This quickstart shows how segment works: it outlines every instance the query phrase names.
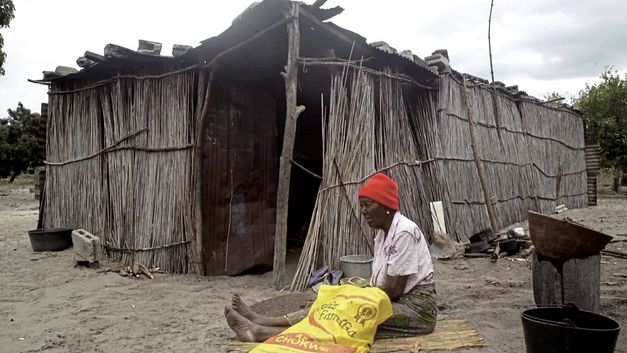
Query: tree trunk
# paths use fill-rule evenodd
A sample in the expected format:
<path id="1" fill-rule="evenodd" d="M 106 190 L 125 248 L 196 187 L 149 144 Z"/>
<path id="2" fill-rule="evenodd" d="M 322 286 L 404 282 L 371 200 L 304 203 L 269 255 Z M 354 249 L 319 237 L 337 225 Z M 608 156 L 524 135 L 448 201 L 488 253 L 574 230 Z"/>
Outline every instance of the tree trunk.
<path id="1" fill-rule="evenodd" d="M 534 251 L 532 255 L 532 277 L 534 298 L 537 305 L 562 305 L 573 302 L 579 309 L 595 312 L 599 312 L 600 300 L 600 255 L 595 255 L 582 259 L 574 258 L 561 263 L 548 260 Z"/>
<path id="2" fill-rule="evenodd" d="M 621 171 L 619 168 L 615 168 L 614 171 L 613 185 L 612 190 L 617 193 L 619 190 L 620 185 L 621 181 Z"/>
<path id="3" fill-rule="evenodd" d="M 9 182 L 7 183 L 13 183 L 18 174 L 19 173 L 11 173 Z"/>

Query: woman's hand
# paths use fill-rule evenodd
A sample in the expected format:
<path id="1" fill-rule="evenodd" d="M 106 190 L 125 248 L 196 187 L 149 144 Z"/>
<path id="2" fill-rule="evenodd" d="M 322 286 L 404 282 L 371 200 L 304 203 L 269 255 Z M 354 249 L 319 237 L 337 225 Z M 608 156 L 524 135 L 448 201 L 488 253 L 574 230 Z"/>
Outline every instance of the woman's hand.
<path id="1" fill-rule="evenodd" d="M 403 295 L 404 290 L 409 276 L 387 276 L 385 283 L 381 289 L 387 294 L 391 301 L 394 301 Z"/>

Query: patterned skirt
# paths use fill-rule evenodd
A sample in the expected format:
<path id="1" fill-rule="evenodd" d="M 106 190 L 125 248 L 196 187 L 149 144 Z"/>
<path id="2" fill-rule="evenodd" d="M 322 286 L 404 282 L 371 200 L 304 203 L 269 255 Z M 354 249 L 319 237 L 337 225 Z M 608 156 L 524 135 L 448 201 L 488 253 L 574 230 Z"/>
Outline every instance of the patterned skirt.
<path id="1" fill-rule="evenodd" d="M 431 333 L 435 328 L 437 317 L 436 293 L 434 284 L 429 284 L 425 285 L 417 285 L 409 292 L 400 297 L 397 301 L 392 302 L 394 315 L 378 327 L 376 338 L 391 338 L 412 336 Z"/>

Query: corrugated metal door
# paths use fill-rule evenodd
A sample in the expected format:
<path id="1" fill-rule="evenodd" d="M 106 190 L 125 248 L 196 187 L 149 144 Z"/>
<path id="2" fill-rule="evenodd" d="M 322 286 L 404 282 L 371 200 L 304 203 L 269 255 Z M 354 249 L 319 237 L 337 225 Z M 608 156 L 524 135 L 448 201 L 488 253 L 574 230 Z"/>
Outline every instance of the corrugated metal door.
<path id="1" fill-rule="evenodd" d="M 276 192 L 278 165 L 276 115 L 274 99 L 264 91 L 231 87 L 224 84 L 217 84 L 213 87 L 212 100 L 204 137 L 202 172 L 203 218 L 203 246 L 206 275 L 237 274 L 257 265 L 272 265 L 273 258 Z"/>

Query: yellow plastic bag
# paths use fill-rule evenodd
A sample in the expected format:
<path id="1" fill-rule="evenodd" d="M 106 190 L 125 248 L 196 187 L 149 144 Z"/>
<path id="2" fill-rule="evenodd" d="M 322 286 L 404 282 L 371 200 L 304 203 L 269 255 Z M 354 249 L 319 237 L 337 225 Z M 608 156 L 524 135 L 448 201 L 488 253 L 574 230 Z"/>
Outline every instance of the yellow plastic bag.
<path id="1" fill-rule="evenodd" d="M 320 287 L 317 298 L 310 309 L 306 318 L 279 334 L 270 338 L 253 349 L 250 353 L 292 353 L 315 352 L 342 353 L 367 353 L 370 346 L 373 342 L 377 327 L 392 315 L 392 306 L 388 296 L 377 287 L 361 288 L 349 284 L 337 286 L 324 285 Z"/>

